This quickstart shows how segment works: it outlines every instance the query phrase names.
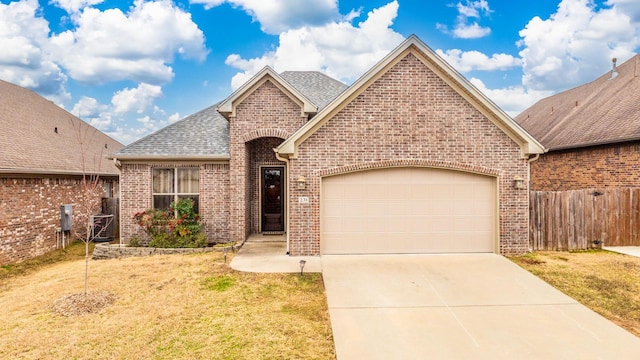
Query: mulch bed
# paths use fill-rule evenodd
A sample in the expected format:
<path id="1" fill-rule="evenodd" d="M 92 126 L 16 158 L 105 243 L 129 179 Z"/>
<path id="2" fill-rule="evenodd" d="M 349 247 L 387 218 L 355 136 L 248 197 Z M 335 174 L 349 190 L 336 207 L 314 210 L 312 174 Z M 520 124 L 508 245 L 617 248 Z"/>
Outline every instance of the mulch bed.
<path id="1" fill-rule="evenodd" d="M 107 292 L 99 292 L 93 293 L 89 292 L 85 293 L 73 294 L 62 297 L 54 302 L 54 310 L 55 312 L 68 317 L 94 313 L 98 313 L 110 305 L 116 300 L 116 296 Z"/>

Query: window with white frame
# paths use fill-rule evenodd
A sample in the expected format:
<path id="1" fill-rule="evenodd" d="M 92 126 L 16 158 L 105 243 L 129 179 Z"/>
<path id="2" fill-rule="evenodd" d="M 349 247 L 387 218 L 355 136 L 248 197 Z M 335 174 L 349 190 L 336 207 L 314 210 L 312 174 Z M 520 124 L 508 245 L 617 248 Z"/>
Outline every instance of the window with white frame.
<path id="1" fill-rule="evenodd" d="M 157 209 L 168 209 L 171 203 L 186 198 L 190 198 L 194 200 L 194 208 L 197 213 L 199 210 L 199 169 L 194 167 L 183 167 L 181 168 L 159 168 L 153 169 L 153 207 Z"/>

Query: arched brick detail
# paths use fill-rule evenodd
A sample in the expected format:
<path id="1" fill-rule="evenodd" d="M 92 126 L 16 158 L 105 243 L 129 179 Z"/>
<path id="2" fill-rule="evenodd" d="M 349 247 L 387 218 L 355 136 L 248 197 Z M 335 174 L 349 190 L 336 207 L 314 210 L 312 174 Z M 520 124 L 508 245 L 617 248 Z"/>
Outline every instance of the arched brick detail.
<path id="1" fill-rule="evenodd" d="M 416 159 L 402 159 L 400 160 L 388 160 L 343 166 L 320 170 L 318 174 L 321 177 L 342 174 L 352 172 L 382 168 L 399 167 L 428 167 L 462 171 L 497 177 L 501 174 L 500 170 L 469 164 L 453 162 Z"/>
<path id="2" fill-rule="evenodd" d="M 262 128 L 253 130 L 241 135 L 242 142 L 248 142 L 259 138 L 266 137 L 275 137 L 283 139 L 286 139 L 291 135 L 285 130 L 274 128 Z"/>

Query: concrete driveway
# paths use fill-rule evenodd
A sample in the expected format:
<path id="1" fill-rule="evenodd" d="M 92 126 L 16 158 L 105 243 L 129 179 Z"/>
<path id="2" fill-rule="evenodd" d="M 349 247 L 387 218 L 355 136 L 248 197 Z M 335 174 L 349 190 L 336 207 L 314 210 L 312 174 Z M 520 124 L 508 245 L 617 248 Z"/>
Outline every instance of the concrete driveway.
<path id="1" fill-rule="evenodd" d="M 537 359 L 640 359 L 640 339 L 561 293 L 500 255 L 492 254 L 471 254 L 467 255 L 390 255 L 322 256 L 321 261 L 336 349 L 338 359 Z"/>

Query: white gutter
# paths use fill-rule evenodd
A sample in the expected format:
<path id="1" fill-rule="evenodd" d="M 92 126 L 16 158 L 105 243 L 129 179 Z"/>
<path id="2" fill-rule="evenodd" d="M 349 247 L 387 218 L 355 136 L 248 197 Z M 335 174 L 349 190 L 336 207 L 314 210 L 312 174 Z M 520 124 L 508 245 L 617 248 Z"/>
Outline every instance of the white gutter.
<path id="1" fill-rule="evenodd" d="M 111 173 L 90 171 L 88 172 L 83 172 L 79 170 L 66 170 L 44 169 L 32 169 L 10 168 L 6 168 L 4 169 L 0 169 L 0 175 L 41 175 L 48 176 L 46 175 L 71 176 L 83 176 L 81 175 L 93 176 L 95 175 L 103 177 L 115 177 L 119 176 L 119 173 Z"/>
<path id="2" fill-rule="evenodd" d="M 177 161 L 181 160 L 186 161 L 226 161 L 230 160 L 230 156 L 218 154 L 219 155 L 143 155 L 145 156 L 137 155 L 110 155 L 106 158 L 111 159 L 115 159 L 127 161 L 131 160 L 142 161 L 160 160 L 163 161 Z"/>

